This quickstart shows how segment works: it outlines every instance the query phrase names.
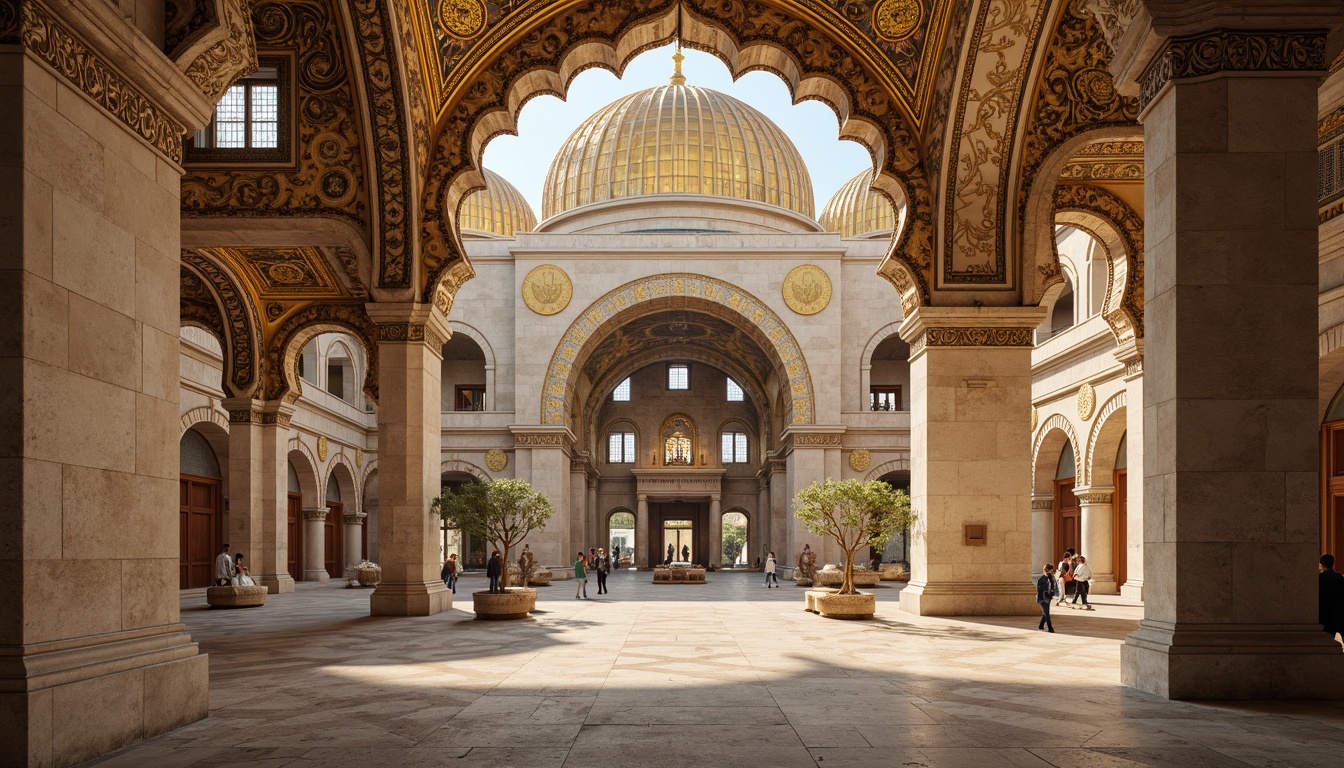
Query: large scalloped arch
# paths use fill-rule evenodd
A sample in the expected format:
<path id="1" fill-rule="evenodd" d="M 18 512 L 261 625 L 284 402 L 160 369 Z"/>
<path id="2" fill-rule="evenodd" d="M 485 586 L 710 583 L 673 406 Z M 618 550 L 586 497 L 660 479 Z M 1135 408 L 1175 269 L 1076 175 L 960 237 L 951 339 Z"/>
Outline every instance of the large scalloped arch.
<path id="1" fill-rule="evenodd" d="M 789 424 L 812 424 L 815 418 L 815 400 L 810 374 L 799 343 L 783 320 L 762 301 L 746 290 L 721 280 L 697 274 L 672 273 L 645 277 L 625 284 L 609 292 L 592 303 L 579 314 L 563 335 L 549 364 L 541 397 L 541 422 L 545 425 L 565 425 L 566 404 L 574 389 L 574 380 L 580 368 L 584 351 L 592 348 L 610 333 L 613 318 L 629 316 L 631 310 L 642 309 L 656 311 L 669 301 L 681 300 L 680 307 L 687 307 L 686 302 L 701 302 L 713 305 L 744 324 L 744 329 L 756 329 L 770 341 L 766 351 L 775 353 L 775 366 L 781 369 L 781 380 L 787 380 L 790 394 L 785 412 Z"/>

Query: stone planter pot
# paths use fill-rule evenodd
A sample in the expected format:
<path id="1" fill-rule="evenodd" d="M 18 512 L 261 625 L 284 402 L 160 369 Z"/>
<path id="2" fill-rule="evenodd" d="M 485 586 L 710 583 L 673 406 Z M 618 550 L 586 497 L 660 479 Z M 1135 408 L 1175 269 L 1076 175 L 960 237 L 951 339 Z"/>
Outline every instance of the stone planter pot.
<path id="1" fill-rule="evenodd" d="M 832 571 L 823 570 L 816 572 L 815 586 L 838 587 L 843 584 L 844 576 L 843 570 L 836 570 Z M 853 577 L 855 586 L 876 586 L 881 579 L 881 574 L 875 571 L 855 569 Z"/>
<path id="2" fill-rule="evenodd" d="M 549 570 L 541 569 L 537 569 L 532 575 L 529 581 L 529 586 L 549 586 L 552 579 L 552 574 Z"/>
<path id="3" fill-rule="evenodd" d="M 819 613 L 818 609 L 816 605 L 816 601 L 819 597 L 836 593 L 839 589 L 831 588 L 823 588 L 821 589 L 809 589 L 805 594 L 805 610 L 812 613 Z"/>
<path id="4" fill-rule="evenodd" d="M 264 605 L 268 589 L 264 586 L 216 586 L 207 589 L 207 603 L 212 608 L 239 608 L 258 607 Z"/>
<path id="5" fill-rule="evenodd" d="M 510 587 L 500 594 L 483 591 L 473 593 L 473 609 L 478 619 L 491 620 L 506 620 L 526 618 L 536 605 L 536 591 L 531 589 L 522 587 Z"/>
<path id="6" fill-rule="evenodd" d="M 819 614 L 824 617 L 842 619 L 866 619 L 874 617 L 876 597 L 870 594 L 843 595 L 836 593 L 818 595 L 814 603 Z"/>
<path id="7" fill-rule="evenodd" d="M 361 586 L 371 587 L 375 586 L 381 582 L 381 568 L 360 568 L 358 571 L 358 581 Z"/>

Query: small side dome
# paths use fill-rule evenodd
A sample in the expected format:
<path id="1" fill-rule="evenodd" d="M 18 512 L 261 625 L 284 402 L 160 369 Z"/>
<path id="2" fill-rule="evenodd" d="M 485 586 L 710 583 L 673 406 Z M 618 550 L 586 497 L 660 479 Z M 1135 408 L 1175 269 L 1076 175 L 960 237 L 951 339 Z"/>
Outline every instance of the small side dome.
<path id="1" fill-rule="evenodd" d="M 858 237 L 895 230 L 898 222 L 896 211 L 886 197 L 871 189 L 873 171 L 865 170 L 846 182 L 826 204 L 818 221 L 828 231 L 838 232 L 844 237 Z"/>
<path id="2" fill-rule="evenodd" d="M 535 214 L 519 190 L 499 175 L 487 169 L 481 169 L 486 181 L 486 188 L 470 194 L 463 201 L 459 210 L 458 223 L 460 230 L 491 234 L 504 237 L 512 237 L 518 232 L 526 232 L 535 229 L 537 222 Z"/>

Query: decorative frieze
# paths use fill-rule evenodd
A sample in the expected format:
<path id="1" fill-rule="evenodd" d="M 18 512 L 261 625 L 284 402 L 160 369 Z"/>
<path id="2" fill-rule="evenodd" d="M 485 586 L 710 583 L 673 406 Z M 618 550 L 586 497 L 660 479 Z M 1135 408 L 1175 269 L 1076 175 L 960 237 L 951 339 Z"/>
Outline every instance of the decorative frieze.
<path id="1" fill-rule="evenodd" d="M 358 512 L 346 513 L 343 516 L 345 525 L 362 525 L 367 515 L 366 513 Z"/>
<path id="2" fill-rule="evenodd" d="M 440 349 L 448 341 L 430 324 L 406 322 L 402 323 L 378 324 L 378 341 L 390 343 L 424 343 L 436 350 Z"/>
<path id="3" fill-rule="evenodd" d="M 1224 72 L 1257 72 L 1326 71 L 1328 63 L 1325 58 L 1326 30 L 1254 31 L 1222 29 L 1189 36 L 1170 38 L 1140 78 L 1140 103 L 1145 109 L 1162 89 L 1173 80 L 1201 77 Z"/>
<path id="4" fill-rule="evenodd" d="M 515 445 L 522 447 L 545 446 L 555 446 L 562 447 L 564 444 L 564 435 L 557 433 L 548 433 L 530 434 L 525 433 L 521 434 L 515 434 Z"/>
<path id="5" fill-rule="evenodd" d="M 1083 492 L 1081 493 L 1075 493 L 1075 497 L 1078 501 L 1080 505 L 1103 504 L 1111 504 L 1113 500 L 1113 492 Z"/>
<path id="6" fill-rule="evenodd" d="M 987 328 L 961 327 L 959 328 L 928 328 L 911 342 L 911 357 L 928 347 L 1034 347 L 1034 328 Z"/>
<path id="7" fill-rule="evenodd" d="M 792 436 L 792 440 L 795 447 L 840 447 L 842 443 L 842 436 L 837 433 L 797 433 Z"/>
<path id="8" fill-rule="evenodd" d="M 329 508 L 320 507 L 318 508 L 305 508 L 302 513 L 305 520 L 313 521 L 314 520 L 325 520 L 330 511 Z"/>

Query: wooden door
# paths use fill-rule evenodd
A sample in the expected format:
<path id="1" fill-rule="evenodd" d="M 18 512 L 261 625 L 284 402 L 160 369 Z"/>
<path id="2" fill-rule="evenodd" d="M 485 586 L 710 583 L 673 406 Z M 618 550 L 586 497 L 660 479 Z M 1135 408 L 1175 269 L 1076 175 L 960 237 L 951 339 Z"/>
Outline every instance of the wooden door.
<path id="1" fill-rule="evenodd" d="M 1056 517 L 1055 540 L 1056 545 L 1054 557 L 1057 557 L 1067 549 L 1071 548 L 1078 552 L 1081 548 L 1081 514 L 1079 505 L 1073 491 L 1076 478 L 1066 478 L 1055 481 L 1054 505 Z"/>
<path id="2" fill-rule="evenodd" d="M 329 511 L 324 524 L 324 543 L 325 565 L 329 577 L 336 579 L 344 578 L 344 563 L 343 546 L 344 524 L 343 503 L 328 501 Z"/>
<path id="3" fill-rule="evenodd" d="M 183 474 L 180 478 L 180 589 L 208 587 L 213 583 L 214 559 L 221 547 L 220 532 L 222 517 L 220 480 Z"/>
<path id="4" fill-rule="evenodd" d="M 1114 471 L 1113 519 L 1114 523 L 1113 536 L 1113 561 L 1117 587 L 1123 586 L 1127 579 L 1127 469 L 1119 469 Z"/>
<path id="5" fill-rule="evenodd" d="M 295 581 L 302 580 L 303 528 L 302 508 L 303 502 L 301 493 L 289 492 L 287 498 L 288 572 Z"/>

